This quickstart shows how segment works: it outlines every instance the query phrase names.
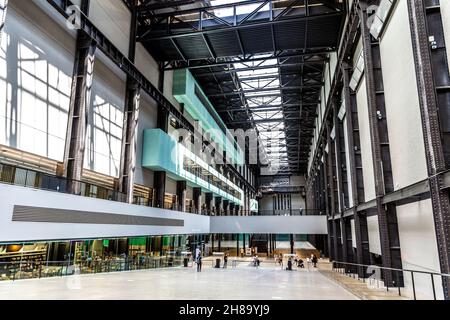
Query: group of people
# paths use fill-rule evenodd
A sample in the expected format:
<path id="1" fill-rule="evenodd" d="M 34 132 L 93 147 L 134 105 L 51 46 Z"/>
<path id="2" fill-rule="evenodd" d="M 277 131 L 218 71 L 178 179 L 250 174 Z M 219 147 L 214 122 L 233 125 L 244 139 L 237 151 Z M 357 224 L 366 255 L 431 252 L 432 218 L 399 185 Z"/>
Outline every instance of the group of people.
<path id="1" fill-rule="evenodd" d="M 305 268 L 304 260 L 298 256 L 292 257 L 291 255 L 288 260 L 286 270 L 291 270 L 294 264 L 299 268 Z M 203 259 L 201 251 L 198 248 L 196 251 L 196 256 L 197 272 L 201 272 Z M 315 254 L 311 254 L 311 258 L 307 258 L 307 262 L 312 264 L 314 268 L 317 268 L 318 259 Z M 252 265 L 255 267 L 259 267 L 261 262 L 258 255 L 254 255 L 252 261 Z M 275 255 L 275 261 L 281 265 L 282 267 L 283 263 L 283 258 L 282 254 L 278 254 L 280 255 Z M 223 268 L 227 268 L 228 260 L 228 254 L 224 254 L 224 261 Z"/>
<path id="2" fill-rule="evenodd" d="M 197 265 L 197 272 L 201 272 L 202 268 L 203 259 L 201 251 L 198 248 L 196 251 L 196 259 L 195 261 Z M 224 262 L 223 267 L 224 269 L 227 268 L 228 262 L 228 254 L 225 254 L 224 257 Z"/>
<path id="3" fill-rule="evenodd" d="M 305 268 L 304 260 L 302 259 L 296 255 L 295 257 L 290 256 L 287 263 L 287 270 L 292 270 L 292 266 L 295 264 L 298 268 Z M 317 268 L 318 259 L 316 255 L 312 253 L 310 258 L 307 258 L 307 262 L 312 264 L 314 268 Z M 282 254 L 278 254 L 280 255 L 275 255 L 275 260 L 281 267 L 283 264 L 283 258 Z"/>
<path id="4" fill-rule="evenodd" d="M 258 256 L 259 255 L 254 255 L 253 258 L 252 262 L 254 267 L 259 267 L 260 265 L 260 260 Z"/>

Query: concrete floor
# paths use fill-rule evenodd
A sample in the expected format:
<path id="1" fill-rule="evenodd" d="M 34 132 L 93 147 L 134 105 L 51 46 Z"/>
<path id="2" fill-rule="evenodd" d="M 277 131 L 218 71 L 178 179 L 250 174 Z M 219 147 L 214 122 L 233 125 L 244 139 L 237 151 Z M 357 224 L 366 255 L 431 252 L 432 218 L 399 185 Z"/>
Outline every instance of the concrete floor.
<path id="1" fill-rule="evenodd" d="M 290 272 L 282 270 L 278 267 L 268 266 L 257 269 L 246 266 L 240 266 L 235 269 L 214 269 L 206 265 L 201 273 L 197 273 L 194 268 L 155 269 L 151 270 L 105 274 L 73 276 L 62 278 L 58 278 L 23 280 L 14 282 L 0 282 L 0 299 L 60 299 L 64 300 L 93 299 L 125 300 L 129 299 L 170 300 L 186 299 L 197 300 L 271 300 L 275 299 L 296 300 L 352 300 L 358 298 L 317 271 L 299 270 Z"/>

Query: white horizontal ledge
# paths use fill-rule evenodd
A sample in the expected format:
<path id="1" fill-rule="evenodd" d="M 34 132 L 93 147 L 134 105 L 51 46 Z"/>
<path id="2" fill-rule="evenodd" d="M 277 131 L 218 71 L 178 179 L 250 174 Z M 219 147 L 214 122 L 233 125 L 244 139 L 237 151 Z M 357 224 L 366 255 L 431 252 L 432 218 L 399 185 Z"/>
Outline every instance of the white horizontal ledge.
<path id="1" fill-rule="evenodd" d="M 248 217 L 232 216 L 227 216 L 223 217 L 211 217 L 210 225 L 211 233 L 230 234 L 240 234 L 244 233 L 255 234 L 304 234 L 308 235 L 327 234 L 327 223 L 326 216 L 252 216 Z"/>
<path id="2" fill-rule="evenodd" d="M 163 235 L 179 235 L 220 233 L 225 234 L 240 234 L 244 233 L 261 234 L 327 234 L 326 216 L 263 216 L 241 217 L 232 216 L 212 217 L 117 202 L 33 189 L 24 187 L 0 184 L 0 242 L 28 242 L 79 239 L 93 239 Z"/>

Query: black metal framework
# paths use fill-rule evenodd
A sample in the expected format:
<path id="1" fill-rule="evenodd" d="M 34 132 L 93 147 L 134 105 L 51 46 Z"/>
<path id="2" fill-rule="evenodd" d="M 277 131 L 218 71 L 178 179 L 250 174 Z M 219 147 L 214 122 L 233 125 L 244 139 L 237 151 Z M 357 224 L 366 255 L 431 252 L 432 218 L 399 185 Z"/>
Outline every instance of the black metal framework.
<path id="1" fill-rule="evenodd" d="M 133 199 L 134 187 L 134 176 L 136 165 L 137 141 L 137 134 L 140 105 L 140 86 L 135 80 L 128 76 L 127 77 L 125 99 L 123 134 L 122 139 L 119 184 L 119 191 L 127 194 L 128 202 L 131 203 Z M 131 21 L 129 47 L 129 52 L 128 57 L 133 64 L 135 59 L 136 43 L 135 39 L 136 31 L 136 20 L 137 14 L 136 10 L 137 0 L 132 3 L 131 10 Z"/>
<path id="2" fill-rule="evenodd" d="M 8 0 L 0 0 L 0 42 L 1 44 L 1 40 L 4 26 L 6 17 L 8 2 Z"/>
<path id="3" fill-rule="evenodd" d="M 370 256 L 368 238 L 367 219 L 365 214 L 357 211 L 358 204 L 365 202 L 363 178 L 361 152 L 359 132 L 359 127 L 355 93 L 350 90 L 350 67 L 348 63 L 344 63 L 342 67 L 344 94 L 343 99 L 345 104 L 346 112 L 345 121 L 347 125 L 348 148 L 349 152 L 349 168 L 346 169 L 350 171 L 350 182 L 349 186 L 352 190 L 353 213 L 353 217 L 355 228 L 356 256 L 356 262 L 359 264 L 370 264 Z M 358 270 L 359 277 L 363 278 L 366 276 L 362 270 Z"/>
<path id="4" fill-rule="evenodd" d="M 324 1 L 306 0 L 297 0 L 286 2 L 267 0 L 257 0 L 226 4 L 218 6 L 205 6 L 187 10 L 183 10 L 160 13 L 156 12 L 140 12 L 141 26 L 137 39 L 152 48 L 156 55 L 161 54 L 161 49 L 171 56 L 169 60 L 178 62 L 177 66 L 190 67 L 191 61 L 199 60 L 212 61 L 216 62 L 229 57 L 240 57 L 245 58 L 259 52 L 275 52 L 285 49 L 294 49 L 303 47 L 303 37 L 293 41 L 288 41 L 277 36 L 279 32 L 283 32 L 282 28 L 298 28 L 301 23 L 309 23 L 313 26 L 321 24 L 328 19 L 335 18 L 338 22 L 342 15 L 342 8 L 340 3 L 336 1 L 326 1 L 335 5 L 331 8 L 323 5 Z M 324 34 L 325 37 L 314 42 L 315 48 L 327 48 L 326 39 L 334 34 Z M 232 13 L 226 16 L 219 17 L 219 10 L 229 9 Z M 255 6 L 251 12 L 242 14 L 240 10 L 251 5 Z M 226 37 L 227 43 L 226 47 L 220 44 L 221 38 Z M 250 43 L 250 37 L 257 37 L 259 43 Z"/>
<path id="5" fill-rule="evenodd" d="M 79 31 L 77 35 L 75 59 L 70 101 L 66 139 L 64 157 L 64 176 L 71 180 L 76 180 L 81 181 L 82 175 L 88 121 L 88 117 L 91 101 L 91 94 L 95 55 L 97 47 L 96 41 L 89 37 L 84 33 Z M 81 10 L 84 10 L 84 14 L 88 14 L 89 0 L 83 0 L 81 3 Z M 78 193 L 77 188 L 80 186 L 76 184 L 70 187 L 74 188 L 73 192 Z"/>
<path id="6" fill-rule="evenodd" d="M 97 48 L 101 51 L 129 77 L 135 80 L 146 93 L 171 114 L 182 127 L 192 132 L 193 132 L 193 126 L 188 120 L 184 118 L 176 107 L 172 105 L 156 87 L 135 67 L 133 63 L 116 48 L 84 14 L 81 14 L 80 21 L 81 27 L 80 31 L 97 44 Z M 70 17 L 66 9 L 73 4 L 70 0 L 47 0 L 47 2 L 66 18 Z"/>
<path id="7" fill-rule="evenodd" d="M 226 125 L 246 129 L 255 128 L 260 136 L 260 144 L 265 145 L 266 141 L 261 137 L 276 129 L 291 130 L 291 134 L 282 135 L 286 146 L 281 148 L 282 157 L 275 159 L 291 174 L 306 172 L 309 144 L 314 128 L 315 108 L 320 102 L 320 90 L 323 85 L 324 66 L 332 52 L 337 48 L 346 8 L 341 1 L 301 0 L 284 1 L 274 0 L 257 0 L 213 6 L 206 1 L 198 1 L 188 9 L 170 10 L 160 10 L 149 2 L 140 3 L 138 38 L 157 60 L 164 62 L 166 70 L 189 68 L 214 106 L 220 113 Z M 227 14 L 219 10 L 228 10 Z M 270 159 L 277 158 L 269 154 Z M 272 117 L 275 112 L 279 117 Z M 259 111 L 265 108 L 264 113 Z"/>
<path id="8" fill-rule="evenodd" d="M 371 37 L 367 22 L 369 17 L 368 6 L 368 2 L 360 0 L 359 3 L 360 8 L 359 12 L 361 21 L 361 36 L 363 44 L 363 51 L 365 66 L 364 72 L 366 83 L 368 103 L 369 123 L 375 182 L 376 204 L 378 217 L 382 258 L 382 263 L 385 268 L 401 268 L 402 266 L 396 210 L 396 206 L 391 204 L 387 205 L 382 204 L 382 200 L 385 195 L 394 191 L 388 133 L 387 126 L 382 73 L 379 43 Z M 392 273 L 388 272 L 384 272 L 384 282 L 387 287 L 394 286 L 400 286 L 404 282 L 399 283 L 394 279 Z"/>
<path id="9" fill-rule="evenodd" d="M 334 81 L 331 86 L 331 90 L 328 96 L 334 96 L 338 91 L 340 87 L 339 85 L 339 81 L 342 77 L 342 72 L 341 67 L 346 60 L 352 55 L 357 40 L 360 33 L 360 19 L 357 12 L 358 8 L 358 1 L 353 1 L 351 7 L 347 1 L 345 4 L 348 20 L 347 27 L 343 30 L 342 43 L 338 52 L 338 65 L 339 67 L 336 71 Z M 323 151 L 323 145 L 320 146 L 314 151 L 312 156 L 314 165 L 309 168 L 308 175 L 309 176 L 313 175 L 313 171 L 317 169 L 317 164 Z M 329 102 L 325 110 L 324 119 L 329 116 L 331 109 L 331 105 Z M 318 137 L 323 137 L 326 131 L 325 126 L 321 127 Z"/>
<path id="10" fill-rule="evenodd" d="M 409 19 L 410 23 L 418 87 L 424 139 L 431 196 L 441 271 L 446 274 L 450 274 L 450 207 L 448 190 L 443 189 L 443 173 L 449 168 L 448 153 L 450 146 L 447 138 L 450 131 L 446 123 L 450 99 L 450 77 L 448 73 L 448 64 L 440 65 L 445 60 L 446 49 L 443 34 L 442 18 L 439 6 L 427 2 L 412 0 L 408 0 Z M 450 299 L 450 279 L 446 276 L 442 281 L 445 299 Z M 434 46 L 430 41 L 430 34 L 434 35 Z M 429 50 L 431 45 L 434 50 Z"/>
<path id="11" fill-rule="evenodd" d="M 166 187 L 166 183 L 167 175 L 165 171 L 154 171 L 154 183 L 155 191 L 156 206 L 163 208 L 165 199 Z M 169 115 L 166 109 L 160 104 L 158 104 L 157 115 L 157 128 L 160 129 L 164 132 L 168 133 L 169 119 Z M 165 74 L 162 69 L 162 67 L 160 64 L 160 69 L 158 81 L 158 88 L 163 94 L 164 88 Z"/>

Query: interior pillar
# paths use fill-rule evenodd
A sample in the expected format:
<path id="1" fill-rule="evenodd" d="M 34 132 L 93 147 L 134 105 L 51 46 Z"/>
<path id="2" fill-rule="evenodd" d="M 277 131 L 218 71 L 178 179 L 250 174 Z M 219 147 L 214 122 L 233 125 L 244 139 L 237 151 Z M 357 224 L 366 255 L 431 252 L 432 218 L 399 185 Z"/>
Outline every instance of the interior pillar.
<path id="1" fill-rule="evenodd" d="M 154 174 L 155 201 L 155 206 L 158 208 L 164 208 L 164 202 L 166 186 L 166 171 L 155 171 Z M 168 121 L 169 115 L 167 110 L 160 104 L 158 104 L 157 121 L 157 128 L 167 133 L 168 131 Z M 159 75 L 158 88 L 161 93 L 164 93 L 164 84 L 165 78 L 164 69 L 161 63 L 159 70 Z"/>
<path id="2" fill-rule="evenodd" d="M 64 160 L 64 174 L 71 182 L 68 187 L 72 192 L 77 194 L 81 192 L 81 184 L 77 182 L 82 180 L 82 173 L 84 161 L 84 157 L 89 110 L 91 105 L 91 95 L 93 76 L 96 48 L 96 42 L 79 29 L 77 36 L 74 68 L 69 110 L 67 131 L 65 145 Z M 81 10 L 86 10 L 82 13 L 88 16 L 89 0 L 83 0 L 81 4 Z"/>
<path id="3" fill-rule="evenodd" d="M 201 211 L 201 198 L 202 192 L 201 188 L 193 188 L 193 199 L 195 211 L 195 213 L 199 214 L 203 213 Z"/>
<path id="4" fill-rule="evenodd" d="M 120 171 L 119 182 L 119 192 L 126 194 L 126 199 L 128 203 L 133 203 L 134 182 L 134 178 L 136 166 L 137 142 L 138 130 L 138 122 L 140 106 L 140 87 L 138 83 L 130 77 L 127 77 L 126 85 L 125 104 L 123 127 L 123 131 L 121 151 Z M 137 22 L 137 0 L 134 0 L 131 6 L 131 22 L 130 33 L 129 52 L 128 57 L 131 62 L 135 61 Z"/>
<path id="5" fill-rule="evenodd" d="M 206 207 L 207 215 L 211 215 L 212 213 L 212 209 L 213 197 L 214 199 L 213 193 L 206 193 L 205 196 L 205 203 Z"/>
<path id="6" fill-rule="evenodd" d="M 186 212 L 186 208 L 187 188 L 187 182 L 185 181 L 177 181 L 177 196 L 178 206 L 178 210 L 182 212 Z"/>

